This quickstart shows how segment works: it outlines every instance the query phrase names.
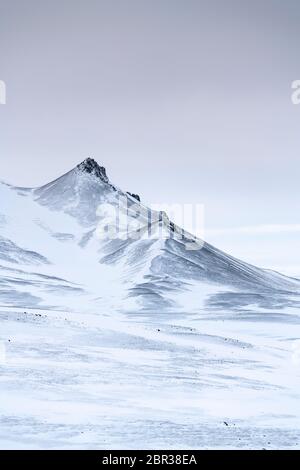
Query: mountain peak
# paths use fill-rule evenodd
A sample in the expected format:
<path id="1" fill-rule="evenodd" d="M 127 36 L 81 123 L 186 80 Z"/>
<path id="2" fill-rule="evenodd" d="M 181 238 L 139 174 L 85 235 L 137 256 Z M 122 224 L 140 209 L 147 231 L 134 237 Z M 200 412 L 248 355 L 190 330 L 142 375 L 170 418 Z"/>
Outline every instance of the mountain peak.
<path id="1" fill-rule="evenodd" d="M 102 180 L 104 182 L 108 184 L 109 180 L 106 174 L 106 169 L 98 164 L 95 160 L 91 158 L 87 158 L 77 166 L 77 169 L 82 172 L 85 173 L 91 174 Z"/>

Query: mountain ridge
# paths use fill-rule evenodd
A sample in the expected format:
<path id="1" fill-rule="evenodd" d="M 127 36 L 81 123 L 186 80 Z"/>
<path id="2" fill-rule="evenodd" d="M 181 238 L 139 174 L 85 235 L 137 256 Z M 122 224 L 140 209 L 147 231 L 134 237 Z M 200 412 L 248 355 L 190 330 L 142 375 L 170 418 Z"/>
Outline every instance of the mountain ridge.
<path id="1" fill-rule="evenodd" d="M 210 298 L 204 293 L 214 287 L 214 308 L 236 308 L 242 303 L 246 306 L 252 303 L 271 307 L 291 303 L 290 296 L 299 294 L 300 281 L 271 271 L 258 268 L 233 257 L 177 227 L 164 213 L 155 213 L 141 203 L 136 197 L 116 187 L 109 181 L 105 168 L 89 157 L 71 170 L 55 180 L 38 188 L 30 189 L 2 185 L 0 213 L 2 245 L 4 251 L 11 250 L 6 255 L 6 261 L 0 271 L 6 279 L 2 290 L 10 286 L 13 292 L 20 292 L 20 287 L 25 281 L 22 275 L 13 283 L 8 269 L 23 259 L 24 250 L 32 254 L 32 267 L 36 259 L 48 259 L 49 265 L 39 265 L 40 275 L 66 279 L 70 283 L 77 283 L 85 293 L 84 300 L 94 308 L 93 299 L 101 297 L 105 305 L 114 305 L 121 309 L 133 308 L 146 310 L 184 308 L 178 300 L 182 292 L 193 290 L 189 299 L 196 310 L 203 304 L 210 305 Z M 46 287 L 33 282 L 30 291 L 33 296 L 48 304 L 64 303 L 60 292 L 68 292 L 66 285 L 58 286 L 55 293 L 52 286 Z M 125 213 L 131 229 L 131 233 L 117 231 L 112 238 L 106 229 L 115 228 L 116 221 L 107 215 L 107 206 Z M 186 250 L 187 243 L 198 243 L 200 250 Z M 224 301 L 224 288 L 231 300 Z M 25 267 L 20 264 L 30 276 L 29 263 Z M 149 214 L 154 216 L 154 221 L 149 222 Z M 48 291 L 52 291 L 54 299 L 49 297 Z M 239 292 L 235 299 L 231 292 Z M 143 222 L 136 226 L 137 219 Z M 8 298 L 13 300 L 13 293 Z"/>

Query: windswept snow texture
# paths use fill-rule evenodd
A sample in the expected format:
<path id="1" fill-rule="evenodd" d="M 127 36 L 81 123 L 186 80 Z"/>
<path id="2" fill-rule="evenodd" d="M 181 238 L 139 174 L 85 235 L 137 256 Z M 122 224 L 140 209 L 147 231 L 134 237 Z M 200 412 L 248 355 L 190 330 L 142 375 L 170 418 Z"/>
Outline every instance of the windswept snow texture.
<path id="1" fill-rule="evenodd" d="M 300 448 L 300 282 L 274 272 L 257 268 L 232 257 L 186 233 L 180 236 L 180 230 L 162 214 L 155 214 L 144 206 L 137 195 L 122 191 L 110 183 L 104 168 L 88 158 L 77 167 L 55 181 L 36 189 L 16 188 L 0 182 L 0 448 L 44 449 L 159 448 Z M 121 200 L 133 228 L 138 216 L 145 223 L 127 237 L 109 238 L 107 229 L 112 223 L 107 206 L 119 207 Z M 202 250 L 186 250 L 187 243 L 198 243 Z M 149 215 L 157 215 L 157 219 L 149 225 Z M 157 236 L 171 232 L 169 239 Z"/>

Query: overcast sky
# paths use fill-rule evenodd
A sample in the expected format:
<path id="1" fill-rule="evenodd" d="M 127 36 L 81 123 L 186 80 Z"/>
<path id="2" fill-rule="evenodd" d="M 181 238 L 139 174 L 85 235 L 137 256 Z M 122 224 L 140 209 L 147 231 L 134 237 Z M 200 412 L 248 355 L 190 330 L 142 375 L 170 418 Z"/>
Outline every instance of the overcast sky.
<path id="1" fill-rule="evenodd" d="M 146 203 L 205 203 L 207 238 L 222 248 L 251 262 L 300 274 L 299 183 L 300 170 L 299 145 L 300 106 L 291 103 L 291 82 L 300 78 L 300 2 L 295 0 L 78 0 L 0 0 L 0 77 L 7 85 L 7 105 L 0 105 L 0 179 L 19 185 L 38 186 L 64 173 L 89 155 L 106 167 L 110 179 L 124 189 L 139 193 Z"/>

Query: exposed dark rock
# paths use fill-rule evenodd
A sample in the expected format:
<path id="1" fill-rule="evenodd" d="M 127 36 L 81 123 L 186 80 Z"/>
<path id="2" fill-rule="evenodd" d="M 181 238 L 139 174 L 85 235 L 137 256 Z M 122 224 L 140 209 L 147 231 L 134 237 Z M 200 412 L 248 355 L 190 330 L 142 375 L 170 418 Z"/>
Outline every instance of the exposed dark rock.
<path id="1" fill-rule="evenodd" d="M 175 224 L 174 223 L 170 221 L 170 228 L 171 232 L 175 232 Z"/>
<path id="2" fill-rule="evenodd" d="M 80 170 L 80 171 L 95 175 L 97 177 L 103 181 L 104 182 L 108 184 L 109 180 L 106 174 L 106 169 L 103 167 L 98 165 L 98 164 L 95 160 L 91 158 L 88 158 L 81 163 L 76 167 Z"/>
<path id="3" fill-rule="evenodd" d="M 128 194 L 134 198 L 138 201 L 140 202 L 140 200 L 141 200 L 139 195 L 128 192 L 126 193 Z"/>

